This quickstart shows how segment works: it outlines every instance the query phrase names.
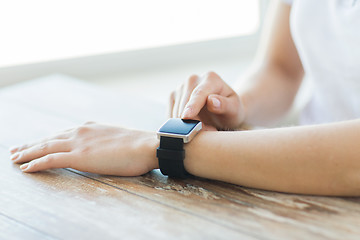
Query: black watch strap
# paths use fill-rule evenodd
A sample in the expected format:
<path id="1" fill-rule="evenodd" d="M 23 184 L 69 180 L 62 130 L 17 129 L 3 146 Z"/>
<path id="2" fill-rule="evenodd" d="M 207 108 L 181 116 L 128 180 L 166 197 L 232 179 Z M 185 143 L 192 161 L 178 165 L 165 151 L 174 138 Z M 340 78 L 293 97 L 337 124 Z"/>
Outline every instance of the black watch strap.
<path id="1" fill-rule="evenodd" d="M 170 177 L 181 178 L 185 178 L 191 175 L 185 170 L 184 165 L 185 152 L 183 148 L 184 143 L 182 138 L 177 138 L 161 136 L 160 139 L 160 145 L 157 149 L 157 156 L 159 160 L 159 166 L 161 173 Z"/>

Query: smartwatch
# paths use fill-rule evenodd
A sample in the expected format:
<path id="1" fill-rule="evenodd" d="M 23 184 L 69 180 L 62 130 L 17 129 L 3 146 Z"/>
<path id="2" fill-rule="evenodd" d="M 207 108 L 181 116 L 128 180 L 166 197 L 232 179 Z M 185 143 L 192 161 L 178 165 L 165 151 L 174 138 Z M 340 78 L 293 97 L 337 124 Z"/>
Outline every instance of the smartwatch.
<path id="1" fill-rule="evenodd" d="M 181 178 L 187 178 L 190 174 L 185 170 L 184 165 L 185 152 L 183 147 L 185 142 L 186 143 L 190 142 L 202 128 L 202 122 L 195 120 L 188 120 L 177 118 L 171 118 L 166 121 L 160 128 L 157 133 L 158 138 L 160 139 L 160 145 L 157 149 L 157 156 L 159 163 L 159 167 L 162 174 L 170 177 Z"/>

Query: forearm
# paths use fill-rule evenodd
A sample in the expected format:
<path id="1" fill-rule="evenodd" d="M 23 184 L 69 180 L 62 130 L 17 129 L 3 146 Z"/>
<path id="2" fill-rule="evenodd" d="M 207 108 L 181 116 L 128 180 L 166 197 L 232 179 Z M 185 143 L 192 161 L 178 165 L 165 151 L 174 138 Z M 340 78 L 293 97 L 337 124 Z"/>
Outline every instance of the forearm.
<path id="1" fill-rule="evenodd" d="M 302 80 L 302 76 L 296 76 L 290 75 L 285 72 L 279 66 L 267 66 L 244 77 L 242 83 L 237 86 L 237 91 L 241 98 L 245 108 L 245 123 L 252 125 L 270 125 L 278 120 L 288 112 L 292 105 L 297 93 Z"/>
<path id="2" fill-rule="evenodd" d="M 267 26 L 262 34 L 260 46 L 257 55 L 253 70 L 242 78 L 240 83 L 237 87 L 237 91 L 243 100 L 246 113 L 245 123 L 252 125 L 267 125 L 273 123 L 286 113 L 291 106 L 301 83 L 304 74 L 304 70 L 295 45 L 292 39 L 289 22 L 291 7 L 287 4 L 279 2 L 274 2 L 265 21 Z"/>
<path id="3" fill-rule="evenodd" d="M 360 141 L 360 120 L 346 122 L 324 125 L 275 129 L 238 132 L 203 132 L 186 146 L 186 153 L 185 166 L 188 171 L 196 176 L 223 181 L 245 186 L 276 191 L 309 194 L 332 195 L 360 195 L 359 185 L 360 181 L 360 152 L 358 145 Z"/>

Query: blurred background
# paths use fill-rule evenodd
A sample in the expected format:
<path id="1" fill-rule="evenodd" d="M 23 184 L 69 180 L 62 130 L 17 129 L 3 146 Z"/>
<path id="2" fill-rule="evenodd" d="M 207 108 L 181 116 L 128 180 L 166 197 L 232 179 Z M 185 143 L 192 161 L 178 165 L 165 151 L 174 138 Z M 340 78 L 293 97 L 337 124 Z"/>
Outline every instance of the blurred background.
<path id="1" fill-rule="evenodd" d="M 31 0 L 0 0 L 0 87 L 56 73 L 72 76 L 120 92 L 133 92 L 163 103 L 167 100 L 169 93 L 192 74 L 202 74 L 210 70 L 219 73 L 226 82 L 233 83 L 250 64 L 255 52 L 268 2 L 267 0 L 138 0 Z"/>

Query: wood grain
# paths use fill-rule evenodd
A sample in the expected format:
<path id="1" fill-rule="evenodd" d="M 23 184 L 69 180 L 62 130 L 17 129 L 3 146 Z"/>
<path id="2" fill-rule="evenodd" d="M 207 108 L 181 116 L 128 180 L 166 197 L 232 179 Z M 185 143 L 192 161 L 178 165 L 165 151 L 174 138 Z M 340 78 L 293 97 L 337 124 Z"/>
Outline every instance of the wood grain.
<path id="1" fill-rule="evenodd" d="M 50 236 L 63 239 L 113 239 L 126 238 L 139 239 L 158 238 L 162 239 L 174 237 L 185 239 L 191 236 L 198 238 L 221 238 L 223 231 L 233 238 L 254 239 L 236 231 L 232 231 L 221 226 L 162 204 L 94 180 L 62 169 L 48 171 L 36 174 L 24 174 L 19 170 L 17 165 L 13 165 L 8 159 L 8 154 L 2 149 L 0 153 L 0 167 L 2 171 L 0 186 L 0 213 L 12 219 L 18 223 L 25 223 L 33 229 Z"/>
<path id="2" fill-rule="evenodd" d="M 164 178 L 157 172 L 153 172 L 145 176 L 136 178 L 98 177 L 91 174 L 81 173 L 82 174 L 142 195 L 179 208 L 183 211 L 194 212 L 205 218 L 213 220 L 220 224 L 233 229 L 249 230 L 274 239 L 280 236 L 293 239 L 301 239 L 313 237 L 327 239 L 338 239 L 345 235 L 350 238 L 356 239 L 360 234 L 359 206 L 346 203 L 347 208 L 343 207 L 345 201 L 341 199 L 282 194 L 250 189 L 223 183 L 195 180 L 178 181 Z M 320 201 L 330 199 L 332 201 Z"/>
<path id="3" fill-rule="evenodd" d="M 20 222 L 8 216 L 1 214 L 0 215 L 0 239 L 8 239 L 6 240 L 18 239 L 58 239 L 31 227 L 26 224 L 27 223 Z"/>
<path id="4" fill-rule="evenodd" d="M 0 213 L 19 222 L 25 222 L 35 214 L 39 220 L 30 226 L 52 236 L 68 237 L 79 232 L 70 226 L 78 226 L 81 230 L 87 223 L 91 228 L 86 236 L 93 237 L 105 232 L 109 238 L 114 237 L 122 231 L 129 236 L 143 238 L 145 233 L 163 238 L 169 237 L 174 230 L 174 223 L 186 230 L 187 235 L 177 232 L 176 237 L 221 238 L 290 239 L 357 239 L 360 234 L 360 198 L 342 198 L 307 196 L 269 192 L 219 182 L 196 178 L 184 180 L 174 180 L 164 177 L 157 170 L 143 176 L 131 178 L 127 177 L 102 176 L 71 170 L 53 170 L 35 174 L 23 174 L 7 160 L 6 165 L 4 159 L 7 154 L 3 153 L 0 168 L 7 169 L 4 176 L 12 181 L 4 184 L 8 180 L 2 180 L 1 185 L 10 192 L 10 199 L 16 203 L 35 206 L 17 199 L 13 192 L 14 188 L 19 187 L 26 199 L 36 199 L 42 205 L 26 215 L 17 213 L 18 210 L 0 209 Z M 126 101 L 127 96 L 114 96 L 105 92 L 83 83 L 69 79 L 63 80 L 61 76 L 56 78 L 44 79 L 0 91 L 0 114 L 7 112 L 0 119 L 0 126 L 9 126 L 1 129 L 0 144 L 5 147 L 15 144 L 41 138 L 54 132 L 97 117 L 98 120 L 126 125 L 130 121 L 132 126 L 150 130 L 156 129 L 153 125 L 158 124 L 160 117 L 156 118 L 151 124 L 144 124 L 143 115 L 152 120 L 153 115 L 159 116 L 161 107 L 150 110 L 151 101 L 142 106 L 141 101 L 134 101 L 137 112 L 130 106 L 124 105 L 120 113 L 108 107 L 105 111 L 101 106 L 109 106 Z M 120 227 L 121 231 L 113 230 L 108 225 L 112 226 L 110 219 L 122 225 L 122 218 L 138 226 L 146 225 L 154 215 L 158 216 L 153 224 L 166 226 L 163 234 L 154 233 L 154 228 L 146 228 L 137 232 L 127 224 Z M 44 220 L 44 216 L 55 218 L 54 223 L 60 223 L 70 229 L 69 234 L 60 233 L 51 228 L 40 227 Z M 100 218 L 87 212 L 92 210 L 91 203 L 95 205 Z M 67 211 L 65 204 L 75 206 Z M 82 214 L 72 213 L 77 208 Z M 135 216 L 128 219 L 128 215 L 134 212 Z M 169 221 L 167 214 L 171 214 L 173 218 Z M 34 192 L 28 191 L 28 187 L 36 190 Z M 91 102 L 90 98 L 95 98 L 96 102 Z M 0 206 L 4 206 L 5 202 L 0 202 Z M 59 196 L 65 201 L 58 201 Z M 72 223 L 67 218 L 75 219 Z M 78 223 L 85 220 L 86 224 Z"/>

